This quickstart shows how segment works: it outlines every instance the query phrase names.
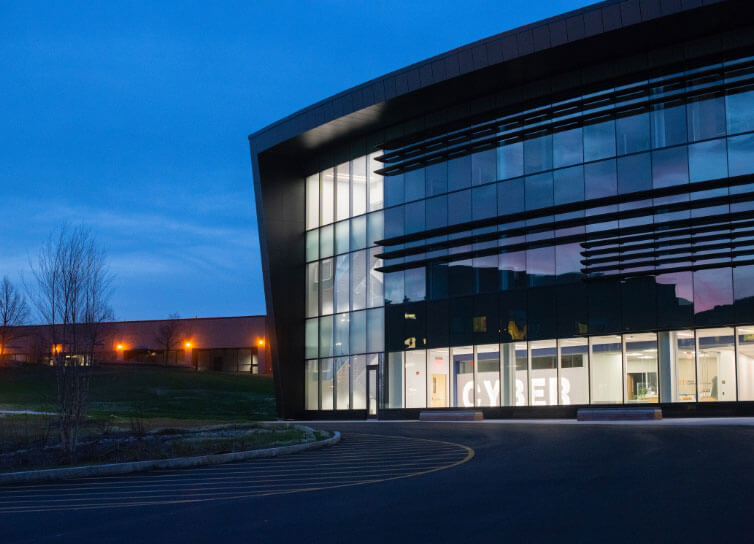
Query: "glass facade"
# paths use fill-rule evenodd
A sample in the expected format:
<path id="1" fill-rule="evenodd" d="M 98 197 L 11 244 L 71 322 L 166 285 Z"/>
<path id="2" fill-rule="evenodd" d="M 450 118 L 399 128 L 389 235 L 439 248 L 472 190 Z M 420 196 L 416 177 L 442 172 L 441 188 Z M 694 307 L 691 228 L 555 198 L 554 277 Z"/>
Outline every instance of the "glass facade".
<path id="1" fill-rule="evenodd" d="M 644 333 L 463 346 L 389 353 L 390 369 L 385 376 L 383 408 L 421 408 L 627 404 L 642 404 L 754 400 L 754 326 Z"/>
<path id="2" fill-rule="evenodd" d="M 384 310 L 383 275 L 376 270 L 382 265 L 375 242 L 383 238 L 383 178 L 374 172 L 380 167 L 375 163 L 374 155 L 362 156 L 306 177 L 306 252 L 305 395 L 304 403 L 307 410 L 335 410 L 366 409 L 367 395 L 367 366 L 379 366 L 384 350 Z"/>
<path id="3" fill-rule="evenodd" d="M 754 58 L 743 58 L 665 75 L 510 113 L 451 133 L 409 139 L 306 177 L 306 409 L 314 410 L 365 409 L 367 366 L 379 365 L 380 405 L 384 408 L 416 408 L 680 403 L 754 400 L 754 151 Z"/>

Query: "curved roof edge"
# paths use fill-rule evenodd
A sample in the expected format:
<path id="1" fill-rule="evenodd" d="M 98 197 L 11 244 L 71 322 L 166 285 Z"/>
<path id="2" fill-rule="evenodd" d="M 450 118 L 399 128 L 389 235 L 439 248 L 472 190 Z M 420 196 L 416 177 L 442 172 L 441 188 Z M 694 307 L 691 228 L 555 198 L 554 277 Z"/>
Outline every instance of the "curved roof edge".
<path id="1" fill-rule="evenodd" d="M 281 119 L 253 133 L 248 137 L 256 151 L 263 151 L 320 125 L 389 100 L 474 71 L 587 38 L 667 16 L 726 1 L 722 0 L 608 0 L 509 30 L 471 43 L 389 73 L 326 98 Z"/>

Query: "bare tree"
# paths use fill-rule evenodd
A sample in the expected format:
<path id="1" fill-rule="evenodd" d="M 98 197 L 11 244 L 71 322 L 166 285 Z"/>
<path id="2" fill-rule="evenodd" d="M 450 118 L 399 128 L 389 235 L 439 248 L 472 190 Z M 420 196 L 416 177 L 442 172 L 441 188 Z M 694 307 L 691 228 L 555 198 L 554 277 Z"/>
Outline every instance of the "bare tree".
<path id="1" fill-rule="evenodd" d="M 90 381 L 90 369 L 94 361 L 95 348 L 101 341 L 102 323 L 113 318 L 109 302 L 113 277 L 109 270 L 105 253 L 98 245 L 90 230 L 82 226 L 71 228 L 64 226 L 54 232 L 40 250 L 37 262 L 32 264 L 32 270 L 35 281 L 33 300 L 42 320 L 48 325 L 48 337 L 51 359 L 56 370 L 57 392 L 61 446 L 69 461 L 73 460 L 80 426 L 86 416 Z"/>
<path id="2" fill-rule="evenodd" d="M 174 313 L 169 315 L 167 320 L 160 324 L 156 332 L 154 339 L 156 343 L 163 351 L 163 365 L 168 366 L 168 355 L 170 351 L 177 349 L 182 336 L 184 333 L 179 314 Z"/>
<path id="3" fill-rule="evenodd" d="M 18 327 L 24 324 L 28 315 L 28 307 L 24 298 L 10 281 L 6 275 L 0 282 L 0 361 L 2 361 L 7 351 L 7 346 L 13 341 L 21 337 L 22 333 Z"/>

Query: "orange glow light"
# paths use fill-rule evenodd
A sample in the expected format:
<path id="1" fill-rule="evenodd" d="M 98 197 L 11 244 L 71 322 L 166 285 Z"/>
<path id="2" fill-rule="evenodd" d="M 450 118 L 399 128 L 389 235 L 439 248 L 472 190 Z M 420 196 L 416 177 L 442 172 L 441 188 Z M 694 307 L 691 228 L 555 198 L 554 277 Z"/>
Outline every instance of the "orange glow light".
<path id="1" fill-rule="evenodd" d="M 123 345 L 121 344 L 117 344 L 116 349 L 119 350 L 123 350 Z"/>
<path id="2" fill-rule="evenodd" d="M 257 342 L 259 346 L 264 346 L 265 343 L 264 339 L 258 339 L 258 341 Z"/>
<path id="3" fill-rule="evenodd" d="M 191 348 L 192 346 L 191 342 L 186 342 L 185 345 L 186 348 Z"/>

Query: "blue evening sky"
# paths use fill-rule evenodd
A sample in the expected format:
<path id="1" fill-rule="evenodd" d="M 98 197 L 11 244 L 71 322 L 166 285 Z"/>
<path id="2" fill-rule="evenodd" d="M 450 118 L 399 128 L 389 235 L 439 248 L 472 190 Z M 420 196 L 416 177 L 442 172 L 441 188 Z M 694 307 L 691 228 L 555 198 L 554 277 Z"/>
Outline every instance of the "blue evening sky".
<path id="1" fill-rule="evenodd" d="M 265 309 L 247 135 L 314 102 L 388 72 L 482 38 L 591 3 L 577 0 L 472 0 L 380 1 L 332 0 L 101 2 L 2 0 L 0 12 L 0 273 L 19 283 L 29 279 L 28 264 L 52 229 L 65 222 L 88 224 L 107 251 L 116 280 L 112 302 L 117 319 L 159 319 L 175 312 L 185 317 L 263 314 Z"/>

